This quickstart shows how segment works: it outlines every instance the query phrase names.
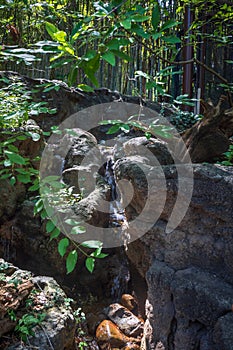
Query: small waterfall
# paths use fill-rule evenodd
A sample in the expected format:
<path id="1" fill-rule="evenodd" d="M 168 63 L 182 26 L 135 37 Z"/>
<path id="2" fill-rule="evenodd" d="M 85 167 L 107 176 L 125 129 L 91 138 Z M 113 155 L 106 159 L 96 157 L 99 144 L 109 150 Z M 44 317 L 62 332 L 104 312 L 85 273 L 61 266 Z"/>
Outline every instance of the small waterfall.
<path id="1" fill-rule="evenodd" d="M 110 185 L 111 190 L 110 197 L 111 200 L 110 205 L 110 214 L 109 227 L 121 227 L 121 235 L 122 241 L 126 250 L 127 250 L 127 245 L 129 241 L 130 238 L 128 230 L 128 223 L 125 214 L 124 210 L 122 207 L 121 202 L 119 198 L 119 192 L 117 191 L 117 187 L 114 172 L 114 161 L 110 158 L 109 158 L 106 164 L 105 175 L 104 177 L 106 182 Z"/>

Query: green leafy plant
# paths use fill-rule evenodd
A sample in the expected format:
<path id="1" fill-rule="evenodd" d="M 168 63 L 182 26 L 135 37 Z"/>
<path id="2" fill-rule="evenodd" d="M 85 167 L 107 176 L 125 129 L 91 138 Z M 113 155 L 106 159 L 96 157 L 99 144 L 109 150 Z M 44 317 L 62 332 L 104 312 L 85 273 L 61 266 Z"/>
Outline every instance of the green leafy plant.
<path id="1" fill-rule="evenodd" d="M 153 133 L 159 137 L 166 138 L 170 138 L 173 136 L 171 132 L 173 129 L 173 127 L 167 125 L 163 125 L 159 124 L 159 120 L 154 121 L 148 125 L 143 122 L 139 120 L 137 116 L 132 116 L 125 122 L 120 121 L 122 120 L 105 120 L 100 122 L 99 124 L 102 125 L 111 125 L 106 133 L 109 134 L 113 134 L 122 131 L 126 133 L 130 132 L 130 130 L 134 129 L 142 131 L 148 139 L 150 138 Z M 136 120 L 132 120 L 132 118 L 137 118 Z"/>
<path id="2" fill-rule="evenodd" d="M 35 334 L 33 330 L 34 327 L 41 324 L 47 315 L 44 313 L 39 313 L 37 314 L 24 314 L 21 319 L 20 318 L 15 328 L 15 330 L 19 335 L 21 339 L 25 342 L 27 341 L 28 336 L 32 336 Z"/>
<path id="3" fill-rule="evenodd" d="M 219 162 L 218 163 L 222 165 L 229 166 L 233 166 L 233 147 L 232 143 L 229 147 L 228 151 L 223 154 L 225 157 L 225 159 Z"/>
<path id="4" fill-rule="evenodd" d="M 41 184 L 43 192 L 39 198 L 35 203 L 34 211 L 35 215 L 38 214 L 46 221 L 46 230 L 50 237 L 50 241 L 54 239 L 59 239 L 59 236 L 63 234 L 67 235 L 58 241 L 58 252 L 60 256 L 66 258 L 66 267 L 67 273 L 71 273 L 74 269 L 77 263 L 79 253 L 86 255 L 86 267 L 89 272 L 93 272 L 96 259 L 100 259 L 107 256 L 107 254 L 102 253 L 103 242 L 92 240 L 79 243 L 75 242 L 69 235 L 77 235 L 85 233 L 85 227 L 79 222 L 73 218 L 64 219 L 64 223 L 60 218 L 60 213 L 63 214 L 66 210 L 68 208 L 76 203 L 81 199 L 81 195 L 72 194 L 73 189 L 72 187 L 68 187 L 63 183 L 59 177 L 60 176 L 53 176 L 48 176 L 41 180 Z M 95 251 L 88 253 L 90 249 Z M 70 250 L 70 247 L 76 248 Z M 52 209 L 56 207 L 56 211 Z"/>

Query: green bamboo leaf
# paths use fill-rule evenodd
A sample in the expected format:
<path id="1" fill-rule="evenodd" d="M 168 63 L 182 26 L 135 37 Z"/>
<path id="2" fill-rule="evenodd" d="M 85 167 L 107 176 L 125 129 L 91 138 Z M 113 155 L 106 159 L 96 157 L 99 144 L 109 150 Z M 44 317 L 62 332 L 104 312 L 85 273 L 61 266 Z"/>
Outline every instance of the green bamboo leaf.
<path id="1" fill-rule="evenodd" d="M 92 273 L 94 269 L 95 259 L 92 257 L 88 257 L 85 262 L 86 267 L 89 272 Z"/>
<path id="2" fill-rule="evenodd" d="M 181 42 L 180 38 L 176 37 L 177 36 L 173 36 L 163 37 L 162 35 L 161 39 L 166 42 L 169 43 L 173 44 L 180 43 L 181 43 Z"/>
<path id="3" fill-rule="evenodd" d="M 94 90 L 91 86 L 84 84 L 80 84 L 76 86 L 78 87 L 76 88 L 78 88 L 85 92 L 94 92 Z"/>
<path id="4" fill-rule="evenodd" d="M 135 73 L 135 77 L 141 76 L 142 77 L 146 78 L 147 79 L 151 79 L 150 75 L 147 74 L 147 73 L 140 71 L 136 71 Z"/>
<path id="5" fill-rule="evenodd" d="M 173 27 L 176 26 L 182 22 L 179 22 L 173 19 L 171 19 L 167 21 L 162 25 L 160 32 L 164 31 L 165 30 Z"/>
<path id="6" fill-rule="evenodd" d="M 69 241 L 68 238 L 64 238 L 60 240 L 58 246 L 58 250 L 59 254 L 63 257 L 65 254 L 69 245 Z"/>
<path id="7" fill-rule="evenodd" d="M 66 264 L 67 274 L 71 273 L 74 269 L 77 263 L 78 255 L 76 250 L 74 250 L 68 254 L 68 256 L 66 260 Z"/>
<path id="8" fill-rule="evenodd" d="M 154 30 L 156 31 L 158 29 L 158 25 L 160 21 L 160 8 L 157 2 L 156 2 L 153 9 L 152 14 L 152 25 Z"/>
<path id="9" fill-rule="evenodd" d="M 134 14 L 136 15 L 132 16 L 133 21 L 136 22 L 143 22 L 148 20 L 152 17 L 147 15 Z"/>

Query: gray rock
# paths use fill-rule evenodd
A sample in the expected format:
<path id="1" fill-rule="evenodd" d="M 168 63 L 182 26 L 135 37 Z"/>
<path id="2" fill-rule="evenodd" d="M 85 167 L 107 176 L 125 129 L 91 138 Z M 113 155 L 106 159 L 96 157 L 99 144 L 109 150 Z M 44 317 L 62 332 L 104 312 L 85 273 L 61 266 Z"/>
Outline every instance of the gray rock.
<path id="1" fill-rule="evenodd" d="M 145 155 L 152 163 L 156 160 L 162 165 L 174 164 L 174 161 L 171 155 L 171 151 L 169 151 L 169 147 L 168 143 L 164 142 L 164 141 L 153 138 L 148 139 L 145 137 L 138 137 L 131 139 L 123 144 L 123 148 L 125 152 L 125 155 L 129 156 L 130 155 L 139 155 L 141 150 Z"/>
<path id="2" fill-rule="evenodd" d="M 22 300 L 15 311 L 16 317 L 20 318 L 22 315 L 31 313 L 35 314 L 34 307 L 40 313 L 46 314 L 45 319 L 39 324 L 33 328 L 34 335 L 28 337 L 28 344 L 22 344 L 22 342 L 8 346 L 5 350 L 21 350 L 35 348 L 39 350 L 70 350 L 74 348 L 74 338 L 76 327 L 76 322 L 71 308 L 67 303 L 67 298 L 64 292 L 53 278 L 42 276 L 32 277 L 31 272 L 18 269 L 1 259 L 1 271 L 4 271 L 7 280 L 23 281 L 30 280 L 32 283 L 29 292 L 28 298 L 34 298 L 32 311 L 29 306 L 25 311 L 25 306 Z"/>
<path id="3" fill-rule="evenodd" d="M 143 236 L 129 245 L 127 255 L 141 275 L 146 278 L 148 287 L 148 299 L 153 308 L 153 314 L 148 317 L 149 322 L 153 329 L 153 336 L 155 343 L 161 341 L 167 350 L 194 350 L 198 348 L 202 350 L 213 350 L 226 349 L 233 340 L 233 330 L 220 318 L 230 311 L 233 298 L 233 223 L 232 219 L 233 205 L 233 180 L 232 167 L 226 167 L 215 165 L 192 165 L 194 174 L 194 187 L 192 197 L 185 216 L 177 228 L 170 233 L 166 233 L 166 226 L 174 206 L 178 188 L 177 183 L 177 170 L 181 164 L 175 167 L 169 166 L 162 167 L 166 180 L 166 202 L 163 208 L 159 220 L 155 219 L 153 227 Z M 142 160 L 141 154 L 136 160 L 137 155 L 120 159 L 115 163 L 117 180 L 127 179 L 133 186 L 133 198 L 125 210 L 129 222 L 139 215 L 147 199 L 147 184 L 144 177 L 153 173 L 153 169 L 148 162 Z M 157 208 L 154 204 L 154 218 L 157 218 Z M 162 198 L 158 191 L 156 196 L 158 201 Z M 216 334 L 222 334 L 218 342 Z M 156 182 L 156 174 L 152 180 Z M 149 214 L 153 217 L 152 210 Z M 135 162 L 131 161 L 135 156 Z"/>
<path id="4" fill-rule="evenodd" d="M 118 326 L 121 331 L 128 336 L 136 337 L 137 336 L 143 333 L 143 322 L 136 316 L 130 311 L 128 309 L 117 303 L 114 304 L 112 304 L 106 309 L 106 313 L 109 319 Z"/>

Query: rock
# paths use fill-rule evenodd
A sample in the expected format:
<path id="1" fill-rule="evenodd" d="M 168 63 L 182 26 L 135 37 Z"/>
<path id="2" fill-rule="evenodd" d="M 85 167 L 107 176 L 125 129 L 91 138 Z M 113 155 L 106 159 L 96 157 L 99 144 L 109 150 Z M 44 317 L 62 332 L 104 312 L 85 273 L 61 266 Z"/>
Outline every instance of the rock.
<path id="1" fill-rule="evenodd" d="M 137 316 L 138 314 L 138 303 L 136 299 L 136 298 L 129 294 L 123 294 L 121 297 L 121 299 L 120 304 L 122 305 L 133 313 Z"/>
<path id="2" fill-rule="evenodd" d="M 217 349 L 226 350 L 232 350 L 233 348 L 233 313 L 231 312 L 219 318 L 214 328 L 213 336 L 213 340 L 215 345 Z"/>
<path id="3" fill-rule="evenodd" d="M 110 320 L 116 324 L 122 332 L 128 336 L 133 336 L 133 337 L 141 335 L 143 330 L 143 322 L 136 316 L 130 311 L 121 305 L 116 303 L 111 305 L 106 309 L 106 313 Z"/>
<path id="4" fill-rule="evenodd" d="M 164 166 L 163 170 L 166 181 L 166 202 L 161 211 L 160 219 L 156 219 L 157 214 L 155 210 L 150 212 L 151 217 L 154 218 L 154 226 L 143 236 L 129 245 L 127 255 L 142 277 L 146 278 L 148 289 L 148 299 L 153 308 L 153 312 L 148 319 L 153 331 L 154 343 L 161 341 L 165 349 L 184 350 L 195 350 L 199 343 L 202 350 L 218 350 L 221 346 L 214 343 L 214 330 L 217 324 L 218 333 L 222 328 L 220 318 L 226 313 L 230 312 L 233 296 L 233 223 L 232 219 L 233 205 L 233 184 L 232 167 L 225 167 L 217 165 L 192 165 L 194 176 L 194 188 L 190 203 L 187 207 L 187 212 L 184 218 L 177 228 L 170 233 L 166 233 L 166 226 L 172 212 L 177 194 L 177 171 L 172 166 Z M 143 177 L 141 170 L 136 167 L 135 162 L 130 161 L 133 156 L 116 161 L 115 169 L 118 180 L 128 179 L 133 185 L 133 198 L 125 210 L 129 222 L 139 215 L 146 201 L 147 191 L 147 185 Z M 139 164 L 146 174 L 150 174 L 149 165 L 142 162 L 139 157 Z M 225 327 L 224 339 L 233 339 L 232 334 L 229 327 Z"/>
<path id="5" fill-rule="evenodd" d="M 12 186 L 8 180 L 1 180 L 0 183 L 0 195 L 1 199 L 0 208 L 0 216 L 1 220 L 6 220 L 14 215 L 16 211 L 17 205 L 24 200 L 25 194 L 26 194 L 25 185 L 18 183 L 14 186 Z"/>
<path id="6" fill-rule="evenodd" d="M 105 349 L 103 348 L 108 344 L 112 347 L 122 348 L 123 347 L 127 345 L 127 343 L 137 343 L 138 341 L 137 339 L 126 336 L 123 332 L 121 332 L 117 326 L 112 322 L 108 320 L 105 320 L 101 322 L 96 331 L 96 337 L 99 345 L 101 349 Z"/>
<path id="7" fill-rule="evenodd" d="M 123 144 L 123 148 L 126 156 L 131 156 L 141 154 L 139 153 L 144 152 L 145 156 L 152 162 L 156 160 L 162 165 L 174 164 L 174 161 L 171 155 L 171 151 L 169 151 L 169 144 L 161 140 L 156 139 L 152 137 L 149 140 L 145 137 L 138 137 L 131 139 Z M 146 151 L 149 150 L 150 152 Z"/>
<path id="8" fill-rule="evenodd" d="M 130 349 L 140 350 L 141 348 L 139 345 L 131 343 L 127 344 L 124 348 L 123 346 L 122 350 L 132 350 Z"/>
<path id="9" fill-rule="evenodd" d="M 13 330 L 17 322 L 22 316 L 32 315 L 35 317 L 40 314 L 45 313 L 45 318 L 41 323 L 33 328 L 34 335 L 28 335 L 28 344 L 22 345 L 22 342 L 8 346 L 5 350 L 22 350 L 34 347 L 40 350 L 48 350 L 52 348 L 55 350 L 69 350 L 73 349 L 76 323 L 71 307 L 67 303 L 65 294 L 53 278 L 40 276 L 35 278 L 27 271 L 17 269 L 13 270 L 12 265 L 8 265 L 2 258 L 0 262 L 5 280 L 1 282 L 0 291 L 0 307 L 1 313 L 0 317 L 1 331 L 1 335 Z M 5 313 L 9 310 L 14 310 L 17 321 L 15 322 L 7 322 L 9 316 Z M 25 306 L 26 299 L 32 301 L 31 304 Z"/>

